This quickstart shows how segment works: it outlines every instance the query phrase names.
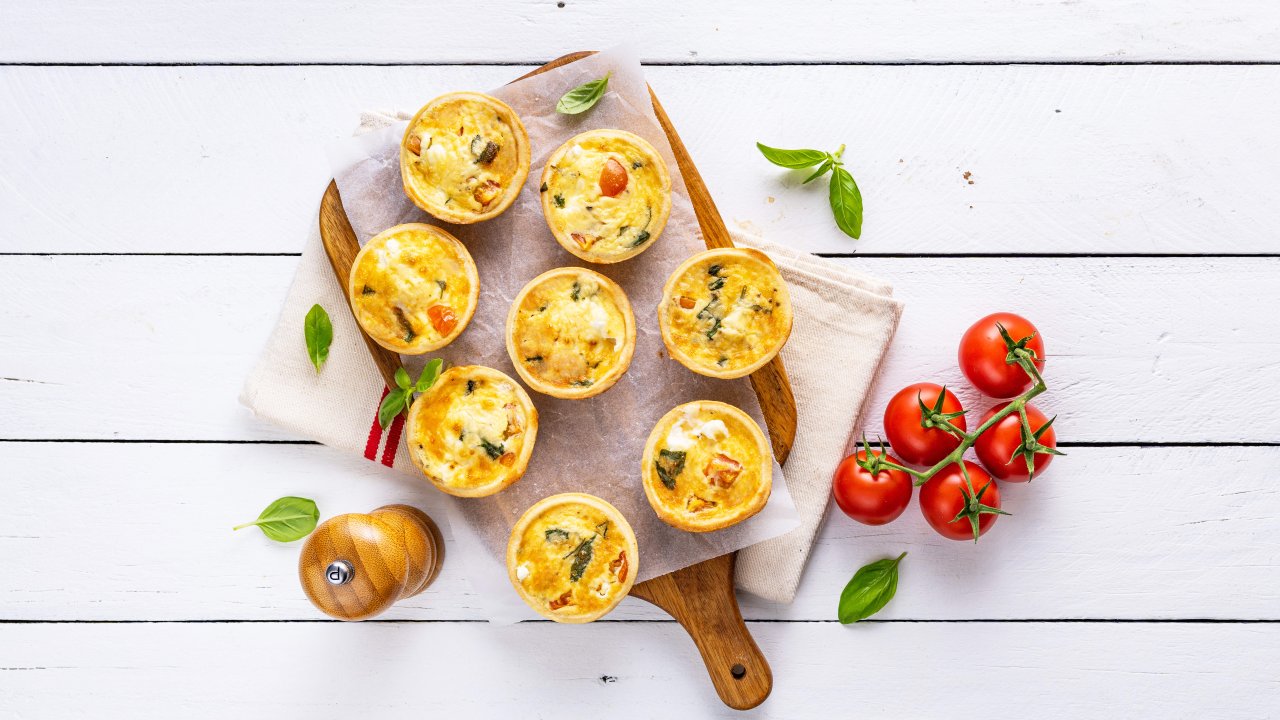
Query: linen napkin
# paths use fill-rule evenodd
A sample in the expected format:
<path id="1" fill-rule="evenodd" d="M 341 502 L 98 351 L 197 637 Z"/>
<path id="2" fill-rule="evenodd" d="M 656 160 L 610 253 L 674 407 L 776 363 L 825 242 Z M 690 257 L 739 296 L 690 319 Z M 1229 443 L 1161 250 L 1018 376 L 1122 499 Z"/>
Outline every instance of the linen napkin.
<path id="1" fill-rule="evenodd" d="M 786 467 L 788 484 L 801 522 L 792 532 L 739 550 L 736 579 L 737 588 L 774 602 L 791 602 L 829 501 L 831 473 L 850 446 L 871 388 L 902 313 L 902 304 L 892 298 L 889 284 L 834 263 L 770 243 L 757 236 L 734 230 L 735 244 L 757 248 L 772 257 L 787 280 L 794 308 L 793 332 L 782 352 L 798 407 L 798 431 Z M 416 473 L 401 440 L 403 416 L 384 432 L 376 423 L 376 410 L 386 389 L 360 338 L 358 325 L 345 309 L 345 300 L 325 256 L 317 226 L 312 229 L 277 323 L 239 398 L 256 416 L 299 435 L 402 471 Z M 303 344 L 303 317 L 317 301 L 330 309 L 335 332 L 325 372 L 316 375 Z"/>
<path id="2" fill-rule="evenodd" d="M 777 264 L 787 282 L 793 305 L 793 331 L 781 353 L 797 404 L 798 430 L 786 465 L 787 481 L 801 522 L 797 529 L 738 551 L 735 581 L 738 588 L 770 601 L 789 604 L 794 598 L 806 563 L 829 503 L 832 474 L 840 460 L 853 448 L 870 392 L 903 311 L 902 303 L 892 298 L 891 285 L 836 263 L 770 243 L 753 234 L 733 230 L 734 244 L 762 250 Z"/>

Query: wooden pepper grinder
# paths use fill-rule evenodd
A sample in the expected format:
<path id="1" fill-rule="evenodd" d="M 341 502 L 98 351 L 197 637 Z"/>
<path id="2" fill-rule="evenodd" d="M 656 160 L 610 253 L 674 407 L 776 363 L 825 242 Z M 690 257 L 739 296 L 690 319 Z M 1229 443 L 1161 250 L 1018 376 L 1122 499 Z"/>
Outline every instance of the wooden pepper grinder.
<path id="1" fill-rule="evenodd" d="M 397 601 L 420 593 L 435 579 L 442 563 L 444 546 L 438 528 L 428 515 L 414 507 L 398 504 L 381 507 L 367 514 L 347 514 L 334 517 L 321 524 L 306 540 L 299 560 L 299 575 L 303 589 L 316 607 L 333 618 L 353 621 L 362 620 L 378 615 Z"/>

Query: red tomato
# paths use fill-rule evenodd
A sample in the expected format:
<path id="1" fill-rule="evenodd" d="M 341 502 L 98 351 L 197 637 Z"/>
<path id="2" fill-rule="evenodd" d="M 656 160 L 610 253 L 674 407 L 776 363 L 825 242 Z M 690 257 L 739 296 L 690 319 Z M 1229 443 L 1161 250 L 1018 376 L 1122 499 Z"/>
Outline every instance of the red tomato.
<path id="1" fill-rule="evenodd" d="M 955 540 L 974 540 L 985 532 L 995 523 L 1000 506 L 999 487 L 979 465 L 964 460 L 972 486 L 972 495 L 957 464 L 950 464 L 921 487 L 919 497 L 920 507 L 925 518 L 935 531 L 947 538 Z M 977 517 L 977 537 L 973 528 L 972 517 Z M 957 517 L 964 511 L 966 516 Z"/>
<path id="2" fill-rule="evenodd" d="M 457 320 L 456 315 L 451 307 L 437 304 L 429 307 L 427 311 L 429 321 L 435 330 L 442 336 L 446 336 L 450 334 L 457 325 Z"/>
<path id="3" fill-rule="evenodd" d="M 959 445 L 959 439 L 931 422 L 926 423 L 923 419 L 920 402 L 932 409 L 944 388 L 932 383 L 916 383 L 905 388 L 896 394 L 887 405 L 884 417 L 884 430 L 893 449 L 907 464 L 930 466 L 938 462 Z M 962 405 L 952 392 L 947 392 L 940 412 L 951 416 L 949 422 L 961 430 L 967 430 L 964 415 L 954 415 L 963 411 Z"/>
<path id="4" fill-rule="evenodd" d="M 842 461 L 836 470 L 833 480 L 833 494 L 837 504 L 846 515 L 859 522 L 869 525 L 883 525 L 895 519 L 906 509 L 912 495 L 913 485 L 911 477 L 901 470 L 876 465 L 876 458 L 879 454 L 873 451 L 870 456 L 862 449 Z M 901 464 L 897 459 L 886 454 L 883 458 L 896 464 Z"/>
<path id="5" fill-rule="evenodd" d="M 988 315 L 974 324 L 964 333 L 959 346 L 958 359 L 961 370 L 976 389 L 989 396 L 997 398 L 1011 398 L 1030 388 L 1034 382 L 1018 364 L 1007 362 L 1009 349 L 1000 332 L 998 325 L 1003 326 L 1013 342 L 1019 343 L 1028 338 L 1022 347 L 1033 354 L 1033 363 L 1038 370 L 1043 370 L 1045 362 L 1044 343 L 1034 325 L 1024 318 L 1012 313 L 1002 312 Z"/>
<path id="6" fill-rule="evenodd" d="M 602 195 L 614 198 L 626 189 L 628 182 L 628 176 L 625 168 L 617 160 L 610 158 L 606 163 L 600 175 L 599 183 Z"/>
<path id="7" fill-rule="evenodd" d="M 1032 433 L 1041 433 L 1038 438 L 1032 437 L 1030 446 L 1024 441 L 1020 416 L 1016 413 L 1010 414 L 979 436 L 974 445 L 978 458 L 995 478 L 1012 482 L 1025 482 L 1031 479 L 1025 460 L 1025 453 L 1035 449 L 1037 444 L 1049 448 L 1056 448 L 1056 436 L 1053 427 L 1044 427 L 1050 423 L 1041 411 L 1029 404 L 1025 408 Z M 1053 453 L 1035 451 L 1033 460 L 1035 477 L 1039 477 L 1052 461 Z M 1010 404 L 1005 402 L 990 409 L 984 417 L 983 423 Z"/>

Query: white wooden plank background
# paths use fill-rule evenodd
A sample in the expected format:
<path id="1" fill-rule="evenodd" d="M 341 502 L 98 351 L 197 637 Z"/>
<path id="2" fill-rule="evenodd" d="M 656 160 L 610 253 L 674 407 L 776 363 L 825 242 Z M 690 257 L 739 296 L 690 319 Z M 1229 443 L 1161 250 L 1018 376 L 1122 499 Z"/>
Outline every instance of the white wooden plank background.
<path id="1" fill-rule="evenodd" d="M 825 527 L 796 601 L 785 608 L 743 596 L 746 618 L 834 621 L 836 598 L 854 567 L 906 550 L 898 596 L 877 618 L 914 620 L 1119 618 L 1126 619 L 1273 619 L 1280 602 L 1280 563 L 1271 538 L 1280 504 L 1274 478 L 1280 447 L 1074 447 L 1031 486 L 1003 485 L 1001 494 L 1010 513 L 978 545 L 943 540 L 928 528 L 914 503 L 900 520 L 878 529 L 857 525 L 834 510 Z M 304 494 L 317 500 L 323 516 L 399 501 L 434 509 L 440 497 L 425 484 L 318 445 L 72 443 L 0 443 L 6 462 L 6 518 L 0 545 L 9 572 L 24 581 L 0 585 L 0 604 L 8 618 L 28 620 L 256 620 L 323 619 L 302 594 L 296 580 L 297 544 L 279 546 L 255 531 L 232 533 L 229 527 L 254 517 L 258 507 L 281 495 Z M 443 577 L 422 595 L 399 604 L 384 617 L 415 620 L 480 620 L 486 616 L 467 582 L 468 557 L 449 555 Z M 641 601 L 628 599 L 611 619 L 660 619 L 665 617 Z M 1205 465 L 1214 467 L 1215 483 L 1197 483 Z M 49 572 L 74 567 L 81 572 Z"/>
<path id="2" fill-rule="evenodd" d="M 1001 308 L 1017 309 L 1034 320 L 1047 339 L 1049 392 L 1038 405 L 1060 416 L 1060 437 L 1079 442 L 1263 442 L 1280 437 L 1280 416 L 1262 411 L 1246 423 L 1227 409 L 1259 402 L 1280 375 L 1280 315 L 1254 309 L 1280 305 L 1280 257 L 1246 258 L 858 258 L 833 260 L 892 280 L 908 308 L 872 401 L 880 409 L 901 386 L 928 378 L 951 385 L 975 411 L 990 406 L 969 390 L 953 359 L 960 334 L 978 317 Z M 42 343 L 0 356 L 0 402 L 9 409 L 0 418 L 0 438 L 291 439 L 280 430 L 253 421 L 235 400 L 275 318 L 297 261 L 292 257 L 21 256 L 0 262 L 0 305 L 8 312 L 2 337 L 11 348 L 23 338 L 44 337 Z M 30 290 L 53 277 L 60 291 L 50 296 Z M 95 413 L 84 412 L 85 398 L 94 397 Z M 877 416 L 870 418 L 868 432 L 880 432 Z M 83 313 L 94 312 L 97 321 L 86 326 Z"/>
<path id="3" fill-rule="evenodd" d="M 901 384 L 927 378 L 959 385 L 953 349 L 962 327 L 990 309 L 1025 311 L 1049 337 L 1050 410 L 1071 453 L 1032 486 L 1005 486 L 1010 516 L 976 546 L 937 539 L 912 507 L 898 523 L 876 530 L 828 517 L 796 602 L 786 608 L 743 597 L 743 611 L 775 671 L 776 693 L 754 716 L 966 717 L 1271 716 L 1280 705 L 1276 628 L 1280 621 L 1280 491 L 1274 489 L 1280 422 L 1266 407 L 1280 378 L 1280 245 L 1277 203 L 1280 7 L 1262 0 L 1050 3 L 1016 0 L 769 4 L 494 0 L 478 33 L 472 10 L 405 2 L 74 2 L 0 4 L 0 426 L 0 717 L 164 717 L 414 715 L 666 714 L 725 716 L 681 631 L 643 603 L 627 600 L 610 621 L 574 629 L 540 622 L 499 629 L 485 625 L 459 552 L 434 587 L 369 625 L 318 622 L 294 580 L 297 549 L 229 529 L 281 493 L 313 495 L 326 516 L 401 500 L 431 508 L 438 499 L 421 485 L 255 423 L 233 401 L 276 312 L 326 178 L 323 145 L 347 133 L 364 107 L 412 108 L 438 91 L 493 87 L 562 52 L 638 39 L 651 78 L 727 217 L 806 250 L 850 254 L 835 261 L 891 279 L 908 309 L 872 403 L 871 434 L 884 402 Z M 850 146 L 846 156 L 868 199 L 865 239 L 853 244 L 833 230 L 821 193 L 767 167 L 751 147 L 757 139 L 780 145 Z M 838 591 L 859 564 L 907 549 L 899 595 L 871 625 L 842 629 L 831 620 Z M 982 702 L 981 687 L 999 687 L 1000 700 Z"/>
<path id="4" fill-rule="evenodd" d="M 1077 0 L 1065 3 L 1012 0 L 953 2 L 948 0 L 772 3 L 656 1 L 619 3 L 600 0 L 491 0 L 482 5 L 454 0 L 427 4 L 405 0 L 362 2 L 290 0 L 267 4 L 253 1 L 169 3 L 164 0 L 132 0 L 126 4 L 77 0 L 55 3 L 19 0 L 5 4 L 0 19 L 0 60 L 23 62 L 455 62 L 545 62 L 570 50 L 597 49 L 624 41 L 637 42 L 648 61 L 680 62 L 825 61 L 1030 61 L 1275 60 L 1280 54 L 1280 32 L 1269 0 L 1236 0 L 1208 3 L 1191 0 Z"/>
<path id="5" fill-rule="evenodd" d="M 1280 66 L 656 67 L 647 72 L 729 221 L 749 221 L 769 236 L 815 251 L 872 253 L 1264 253 L 1275 249 L 1280 212 L 1270 187 L 1280 160 L 1280 136 L 1273 130 L 1280 111 Z M 0 73 L 0 136 L 27 138 L 27 142 L 0 144 L 0 250 L 31 252 L 297 252 L 325 184 L 324 146 L 352 131 L 360 108 L 416 108 L 424 98 L 459 87 L 491 89 L 523 73 L 526 67 L 159 67 L 153 68 L 21 67 Z M 845 155 L 865 194 L 865 238 L 855 243 L 838 232 L 827 210 L 825 188 L 776 171 L 754 150 L 757 139 L 776 146 L 848 147 Z M 97 119 L 91 132 L 82 124 L 85 115 Z"/>
<path id="6" fill-rule="evenodd" d="M 479 624 L 278 624 L 17 625 L 6 631 L 10 641 L 0 646 L 0 700 L 14 717 L 228 718 L 247 717 L 349 718 L 353 717 L 694 717 L 882 718 L 1101 717 L 1130 716 L 1266 718 L 1273 715 L 1280 658 L 1280 629 L 1275 625 L 1176 625 L 1092 623 L 871 624 L 848 629 L 824 624 L 754 623 L 749 627 L 774 667 L 775 693 L 765 706 L 745 714 L 726 709 L 706 688 L 694 648 L 674 624 L 601 624 L 563 627 L 541 622 L 496 629 Z"/>

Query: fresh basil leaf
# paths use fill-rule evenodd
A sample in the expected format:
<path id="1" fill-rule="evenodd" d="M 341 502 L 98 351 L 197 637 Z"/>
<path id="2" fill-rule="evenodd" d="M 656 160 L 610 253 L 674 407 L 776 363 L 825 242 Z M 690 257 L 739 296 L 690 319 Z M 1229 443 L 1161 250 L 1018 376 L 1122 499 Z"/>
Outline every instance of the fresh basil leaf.
<path id="1" fill-rule="evenodd" d="M 481 436 L 479 447 L 484 450 L 488 457 L 492 460 L 498 460 L 505 452 L 505 446 L 501 443 L 494 443 Z"/>
<path id="2" fill-rule="evenodd" d="M 412 379 L 403 367 L 397 369 L 394 377 L 397 387 L 390 391 L 379 406 L 378 415 L 379 426 L 386 429 L 400 413 L 407 411 L 413 402 L 413 392 L 421 393 L 432 387 L 441 374 L 443 359 L 434 358 L 426 363 L 416 383 Z"/>
<path id="3" fill-rule="evenodd" d="M 251 526 L 258 526 L 267 537 L 278 542 L 291 542 L 305 537 L 316 528 L 319 516 L 318 509 L 314 501 L 305 498 L 286 496 L 278 499 L 266 507 L 255 521 L 236 526 L 233 530 L 237 530 Z"/>
<path id="4" fill-rule="evenodd" d="M 579 544 L 575 550 L 570 553 L 573 558 L 570 569 L 570 581 L 576 583 L 581 579 L 593 557 L 594 551 L 594 543 L 596 536 L 594 535 Z"/>
<path id="5" fill-rule="evenodd" d="M 880 610 L 893 598 L 896 591 L 898 576 L 898 565 L 908 553 L 904 552 L 896 558 L 887 558 L 876 561 L 864 566 L 857 571 L 841 593 L 838 609 L 838 619 L 843 624 L 849 624 L 868 618 Z"/>
<path id="6" fill-rule="evenodd" d="M 576 115 L 584 112 L 594 107 L 605 94 L 611 73 L 605 75 L 605 77 L 585 83 L 564 94 L 557 103 L 556 111 L 562 114 Z"/>
<path id="7" fill-rule="evenodd" d="M 830 204 L 838 227 L 847 235 L 855 239 L 860 238 L 863 213 L 863 204 L 860 192 L 851 174 L 844 167 L 837 166 L 833 170 L 830 182 Z"/>
<path id="8" fill-rule="evenodd" d="M 389 427 L 395 418 L 407 409 L 410 395 L 408 390 L 398 388 L 389 392 L 379 407 L 378 414 L 378 420 L 380 427 L 385 428 Z"/>
<path id="9" fill-rule="evenodd" d="M 832 162 L 829 158 L 821 164 L 818 169 L 804 180 L 801 184 L 807 184 L 823 175 L 832 168 Z"/>
<path id="10" fill-rule="evenodd" d="M 415 386 L 415 390 L 420 393 L 425 391 L 434 385 L 442 370 L 443 360 L 439 358 L 434 358 L 425 365 L 421 374 Z"/>
<path id="11" fill-rule="evenodd" d="M 327 359 L 333 336 L 333 330 L 330 318 L 326 310 L 320 304 L 315 304 L 306 315 L 304 322 L 304 335 L 309 356 L 318 374 Z"/>
<path id="12" fill-rule="evenodd" d="M 781 149 L 769 147 L 757 142 L 757 147 L 767 160 L 776 165 L 791 169 L 799 169 L 811 167 L 829 160 L 829 154 L 823 151 L 810 149 Z"/>
<path id="13" fill-rule="evenodd" d="M 658 456 L 655 460 L 655 469 L 663 485 L 670 490 L 674 490 L 676 486 L 676 478 L 680 475 L 684 468 L 686 460 L 686 451 L 673 451 L 665 448 L 660 450 Z"/>

